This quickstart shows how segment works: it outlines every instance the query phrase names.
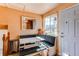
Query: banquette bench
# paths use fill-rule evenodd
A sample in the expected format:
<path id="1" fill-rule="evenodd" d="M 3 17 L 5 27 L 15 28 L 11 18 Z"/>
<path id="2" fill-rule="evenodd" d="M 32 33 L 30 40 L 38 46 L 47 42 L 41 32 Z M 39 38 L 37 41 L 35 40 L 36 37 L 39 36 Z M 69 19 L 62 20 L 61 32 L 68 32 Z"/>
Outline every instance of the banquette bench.
<path id="1" fill-rule="evenodd" d="M 29 55 L 33 54 L 34 53 L 42 51 L 42 52 L 45 51 L 46 52 L 45 50 L 47 50 L 47 53 L 46 55 L 55 55 L 56 51 L 55 42 L 55 37 L 54 36 L 46 35 L 38 35 L 34 34 L 32 35 L 20 35 L 20 39 L 19 48 L 20 53 L 19 54 L 20 56 Z M 36 43 L 38 41 L 40 43 L 35 45 L 34 39 L 35 40 L 36 39 Z M 26 42 L 27 40 L 33 40 L 33 42 L 29 42 L 29 43 Z M 25 48 L 23 47 L 28 47 L 26 46 L 30 46 L 30 48 Z M 39 40 L 41 41 L 37 40 L 38 39 L 45 39 L 43 40 Z M 24 39 L 24 43 L 22 42 Z M 29 38 L 30 38 L 31 39 L 29 39 Z M 39 46 L 40 46 L 40 47 L 39 48 Z M 42 54 L 43 54 L 44 53 L 42 53 Z"/>

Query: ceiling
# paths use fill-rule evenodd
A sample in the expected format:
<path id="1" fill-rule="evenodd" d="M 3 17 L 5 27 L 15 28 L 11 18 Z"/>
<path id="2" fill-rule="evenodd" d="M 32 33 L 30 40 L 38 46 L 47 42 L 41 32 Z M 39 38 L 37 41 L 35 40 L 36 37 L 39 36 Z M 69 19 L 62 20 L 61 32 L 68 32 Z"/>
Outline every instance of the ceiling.
<path id="1" fill-rule="evenodd" d="M 38 14 L 43 14 L 49 11 L 58 5 L 59 4 L 53 3 L 0 3 L 1 6 L 4 6 L 9 8 L 16 9 L 21 11 L 30 12 Z"/>

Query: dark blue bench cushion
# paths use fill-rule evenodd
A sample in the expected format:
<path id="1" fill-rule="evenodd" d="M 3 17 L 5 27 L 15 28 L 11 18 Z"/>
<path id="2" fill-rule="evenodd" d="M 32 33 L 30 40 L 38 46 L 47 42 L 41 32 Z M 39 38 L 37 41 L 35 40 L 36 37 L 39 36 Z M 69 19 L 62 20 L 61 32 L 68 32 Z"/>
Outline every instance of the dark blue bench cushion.
<path id="1" fill-rule="evenodd" d="M 54 45 L 55 41 L 55 37 L 54 36 L 46 35 L 37 35 L 40 37 L 45 39 L 45 41 L 53 45 Z"/>

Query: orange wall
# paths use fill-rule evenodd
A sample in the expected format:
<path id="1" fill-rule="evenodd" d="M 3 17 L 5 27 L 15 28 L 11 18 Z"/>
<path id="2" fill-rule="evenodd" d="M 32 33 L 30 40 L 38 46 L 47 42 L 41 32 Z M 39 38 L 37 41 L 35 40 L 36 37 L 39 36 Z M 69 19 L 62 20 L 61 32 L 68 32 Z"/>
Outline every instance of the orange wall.
<path id="1" fill-rule="evenodd" d="M 25 16 L 39 18 L 37 19 L 41 20 L 41 16 L 40 15 L 27 12 L 23 12 L 16 10 L 5 7 L 0 6 L 0 24 L 3 24 L 8 25 L 8 31 L 9 31 L 11 35 L 11 39 L 13 39 L 17 38 L 21 31 L 21 21 L 20 23 L 21 19 L 21 16 L 25 15 L 23 16 Z"/>

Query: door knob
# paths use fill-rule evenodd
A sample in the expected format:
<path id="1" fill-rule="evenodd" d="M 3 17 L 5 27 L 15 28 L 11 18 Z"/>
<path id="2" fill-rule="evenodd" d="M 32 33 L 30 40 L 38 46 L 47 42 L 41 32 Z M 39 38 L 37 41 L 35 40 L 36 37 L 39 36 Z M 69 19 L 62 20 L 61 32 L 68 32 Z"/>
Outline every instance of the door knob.
<path id="1" fill-rule="evenodd" d="M 62 31 L 61 34 L 64 34 Z"/>
<path id="2" fill-rule="evenodd" d="M 65 36 L 60 36 L 63 38 Z"/>

